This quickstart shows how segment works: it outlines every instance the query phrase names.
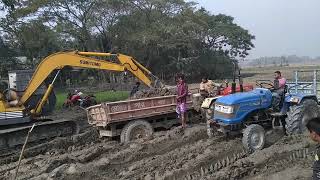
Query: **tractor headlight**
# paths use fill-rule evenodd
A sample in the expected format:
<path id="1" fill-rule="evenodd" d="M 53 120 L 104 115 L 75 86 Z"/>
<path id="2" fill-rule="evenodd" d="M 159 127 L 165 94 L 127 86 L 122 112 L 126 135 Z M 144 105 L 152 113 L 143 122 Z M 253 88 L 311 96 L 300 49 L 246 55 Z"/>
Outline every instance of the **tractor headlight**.
<path id="1" fill-rule="evenodd" d="M 299 102 L 299 98 L 295 97 L 291 97 L 290 100 L 290 102 L 297 103 Z"/>
<path id="2" fill-rule="evenodd" d="M 225 105 L 215 104 L 215 111 L 227 114 L 232 114 L 234 110 L 234 107 L 232 106 Z"/>

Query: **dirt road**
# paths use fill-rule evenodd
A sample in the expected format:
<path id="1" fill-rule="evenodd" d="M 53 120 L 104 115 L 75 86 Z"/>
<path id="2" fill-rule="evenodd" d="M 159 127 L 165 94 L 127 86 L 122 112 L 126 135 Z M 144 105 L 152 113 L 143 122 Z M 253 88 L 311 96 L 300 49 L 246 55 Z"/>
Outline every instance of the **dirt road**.
<path id="1" fill-rule="evenodd" d="M 242 147 L 240 136 L 227 140 L 222 136 L 217 134 L 214 138 L 208 139 L 206 135 L 206 128 L 204 124 L 194 124 L 189 128 L 183 131 L 180 127 L 175 127 L 168 131 L 159 131 L 155 133 L 152 139 L 142 142 L 135 142 L 125 145 L 120 144 L 116 139 L 100 139 L 95 129 L 91 128 L 85 129 L 83 133 L 70 137 L 56 138 L 48 142 L 42 143 L 27 149 L 18 174 L 19 179 L 283 179 L 309 179 L 311 175 L 312 155 L 312 148 L 315 146 L 309 142 L 307 137 L 303 136 L 283 137 L 281 131 L 274 130 L 268 133 L 268 140 L 267 147 L 261 151 L 251 154 L 247 154 Z M 13 177 L 18 158 L 18 153 L 15 153 L 0 157 L 0 179 L 9 179 Z"/>

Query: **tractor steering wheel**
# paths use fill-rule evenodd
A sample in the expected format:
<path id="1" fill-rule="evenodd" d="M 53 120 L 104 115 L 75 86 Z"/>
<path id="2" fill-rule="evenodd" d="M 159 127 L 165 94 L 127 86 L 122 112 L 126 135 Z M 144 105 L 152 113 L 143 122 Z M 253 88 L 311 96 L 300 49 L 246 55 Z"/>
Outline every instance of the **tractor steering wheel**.
<path id="1" fill-rule="evenodd" d="M 265 88 L 270 90 L 274 90 L 274 86 L 272 82 L 273 81 L 267 80 L 257 80 L 256 83 L 256 85 L 262 88 Z"/>

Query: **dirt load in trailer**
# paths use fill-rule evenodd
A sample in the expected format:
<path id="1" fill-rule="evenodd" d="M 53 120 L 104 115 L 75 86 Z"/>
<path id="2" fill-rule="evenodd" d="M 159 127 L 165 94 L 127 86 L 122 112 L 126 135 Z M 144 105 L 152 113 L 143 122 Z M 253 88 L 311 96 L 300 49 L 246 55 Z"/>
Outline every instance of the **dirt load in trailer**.
<path id="1" fill-rule="evenodd" d="M 120 136 L 121 142 L 127 142 L 141 138 L 148 138 L 152 135 L 155 128 L 165 128 L 167 129 L 180 122 L 177 118 L 176 111 L 176 95 L 170 95 L 168 96 L 164 96 L 131 100 L 114 102 L 107 102 L 87 108 L 88 123 L 98 128 L 100 135 L 109 137 Z M 193 107 L 190 93 L 187 98 L 187 112 L 189 121 L 196 117 Z"/>

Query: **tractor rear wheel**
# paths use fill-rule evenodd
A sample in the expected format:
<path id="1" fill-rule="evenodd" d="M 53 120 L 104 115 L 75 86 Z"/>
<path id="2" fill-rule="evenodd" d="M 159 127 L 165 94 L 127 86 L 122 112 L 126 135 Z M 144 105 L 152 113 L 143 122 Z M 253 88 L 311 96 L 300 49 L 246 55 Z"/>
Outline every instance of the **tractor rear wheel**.
<path id="1" fill-rule="evenodd" d="M 263 127 L 257 124 L 253 124 L 251 125 L 250 125 L 243 131 L 243 135 L 242 142 L 244 146 L 249 152 L 253 152 L 257 150 L 261 150 L 264 146 L 265 142 L 265 132 Z"/>
<path id="2" fill-rule="evenodd" d="M 285 124 L 287 134 L 299 134 L 304 133 L 306 129 L 306 125 L 307 121 L 311 119 L 311 118 L 318 117 L 320 114 L 318 105 L 316 101 L 311 99 L 307 99 L 302 102 L 302 103 L 295 105 L 290 106 L 289 111 L 285 120 L 286 122 L 286 126 Z"/>

